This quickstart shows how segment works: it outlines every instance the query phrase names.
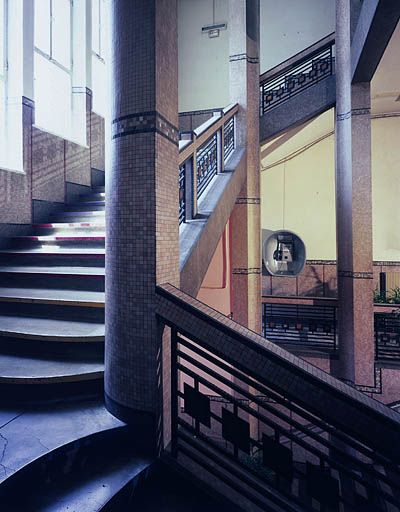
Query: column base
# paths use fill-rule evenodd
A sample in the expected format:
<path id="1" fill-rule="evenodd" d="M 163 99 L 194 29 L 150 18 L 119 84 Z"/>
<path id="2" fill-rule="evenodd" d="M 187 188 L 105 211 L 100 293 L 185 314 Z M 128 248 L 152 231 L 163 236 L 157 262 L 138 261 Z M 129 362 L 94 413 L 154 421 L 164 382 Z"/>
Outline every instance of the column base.
<path id="1" fill-rule="evenodd" d="M 138 410 L 128 407 L 117 402 L 105 393 L 104 396 L 106 409 L 114 416 L 128 425 L 132 433 L 131 442 L 131 446 L 140 453 L 157 456 L 157 422 L 156 415 L 152 413 Z"/>

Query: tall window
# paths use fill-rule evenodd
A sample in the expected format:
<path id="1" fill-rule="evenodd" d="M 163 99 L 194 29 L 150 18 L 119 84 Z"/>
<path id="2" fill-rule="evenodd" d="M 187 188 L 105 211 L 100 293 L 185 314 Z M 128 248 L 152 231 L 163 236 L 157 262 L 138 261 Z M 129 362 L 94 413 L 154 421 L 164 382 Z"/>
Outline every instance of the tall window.
<path id="1" fill-rule="evenodd" d="M 7 66 L 6 61 L 6 15 L 5 8 L 6 10 L 5 0 L 0 0 L 0 125 L 4 131 L 5 121 L 6 90 L 6 70 Z"/>
<path id="2" fill-rule="evenodd" d="M 35 44 L 35 112 L 36 124 L 63 137 L 71 137 L 72 114 L 72 0 L 35 0 L 34 40 Z"/>
<path id="3" fill-rule="evenodd" d="M 93 100 L 93 110 L 104 117 L 106 112 L 107 88 L 107 76 L 106 71 L 107 49 L 106 45 L 107 37 L 107 17 L 106 0 L 92 0 L 92 78 Z"/>

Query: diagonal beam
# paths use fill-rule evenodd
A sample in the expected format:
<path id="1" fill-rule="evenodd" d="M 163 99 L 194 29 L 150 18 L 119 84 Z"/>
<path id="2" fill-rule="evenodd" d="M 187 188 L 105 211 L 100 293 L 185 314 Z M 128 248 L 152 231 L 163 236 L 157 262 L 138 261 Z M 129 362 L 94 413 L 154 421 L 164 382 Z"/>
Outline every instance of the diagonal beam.
<path id="1" fill-rule="evenodd" d="M 369 82 L 372 78 L 400 18 L 400 0 L 364 0 L 351 46 L 352 83 L 365 82 Z"/>

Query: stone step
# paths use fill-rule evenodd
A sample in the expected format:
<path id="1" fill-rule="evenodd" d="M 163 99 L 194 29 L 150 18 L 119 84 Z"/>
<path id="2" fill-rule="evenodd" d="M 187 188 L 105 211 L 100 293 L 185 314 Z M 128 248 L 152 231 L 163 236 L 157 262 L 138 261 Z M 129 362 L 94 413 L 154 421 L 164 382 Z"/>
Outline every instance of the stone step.
<path id="1" fill-rule="evenodd" d="M 81 231 L 85 232 L 93 230 L 99 232 L 104 233 L 105 229 L 105 223 L 100 221 L 95 221 L 91 222 L 78 222 L 54 223 L 50 223 L 34 224 L 33 227 L 34 230 L 52 230 L 57 233 L 72 230 Z"/>
<path id="2" fill-rule="evenodd" d="M 4 385 L 11 385 L 14 389 L 18 387 L 25 393 L 29 393 L 27 387 L 31 386 L 76 383 L 82 384 L 87 381 L 101 381 L 103 377 L 104 367 L 102 361 L 82 360 L 77 361 L 61 357 L 39 356 L 35 357 L 27 355 L 0 354 L 0 383 L 1 393 L 0 402 L 10 397 L 5 394 L 3 388 Z"/>
<path id="3" fill-rule="evenodd" d="M 4 503 L 5 483 L 22 470 L 35 462 L 72 442 L 78 441 L 96 433 L 109 431 L 113 429 L 122 427 L 124 424 L 108 413 L 104 406 L 102 398 L 59 404 L 54 403 L 38 407 L 24 406 L 0 407 L 0 451 L 3 455 L 2 460 L 2 469 L 0 473 L 0 504 Z M 5 512 L 4 508 L 0 505 L 1 510 Z"/>
<path id="4" fill-rule="evenodd" d="M 55 251 L 59 252 L 60 249 L 65 248 L 77 249 L 82 248 L 104 248 L 105 244 L 105 234 L 100 232 L 79 233 L 73 232 L 67 234 L 31 235 L 14 237 L 12 240 L 12 245 L 11 249 L 38 249 Z"/>
<path id="5" fill-rule="evenodd" d="M 93 201 L 104 201 L 105 199 L 105 192 L 97 192 L 89 195 L 85 194 L 80 196 L 80 201 L 82 202 Z"/>
<path id="6" fill-rule="evenodd" d="M 104 223 L 105 215 L 105 211 L 65 211 L 63 212 L 55 213 L 50 216 L 56 222 L 81 222 L 94 220 L 97 221 L 102 219 Z"/>
<path id="7" fill-rule="evenodd" d="M 88 247 L 63 247 L 59 246 L 55 247 L 48 245 L 40 248 L 32 248 L 18 249 L 18 248 L 3 250 L 0 251 L 0 265 L 3 266 L 12 262 L 21 265 L 48 266 L 92 266 L 103 267 L 105 263 L 105 247 L 98 248 Z"/>
<path id="8" fill-rule="evenodd" d="M 48 318 L 26 317 L 20 317 L 8 315 L 0 315 L 0 336 L 25 340 L 67 343 L 98 343 L 104 341 L 104 336 L 105 332 L 103 323 L 85 322 L 72 320 Z"/>
<path id="9" fill-rule="evenodd" d="M 85 290 L 91 291 L 104 292 L 105 271 L 104 266 L 86 266 L 74 265 L 68 266 L 64 265 L 40 266 L 26 264 L 28 265 L 0 266 L 0 286 L 5 287 L 21 287 L 54 289 Z"/>
<path id="10" fill-rule="evenodd" d="M 0 287 L 0 302 L 25 303 L 32 303 L 56 305 L 95 307 L 104 308 L 105 295 L 104 292 L 100 292 L 80 290 L 51 289 L 37 288 L 22 288 Z"/>
<path id="11" fill-rule="evenodd" d="M 80 211 L 89 212 L 100 211 L 104 211 L 105 207 L 105 201 L 103 200 L 97 201 L 93 200 L 89 201 L 83 201 L 67 205 L 65 210 L 66 212 L 73 211 Z"/>

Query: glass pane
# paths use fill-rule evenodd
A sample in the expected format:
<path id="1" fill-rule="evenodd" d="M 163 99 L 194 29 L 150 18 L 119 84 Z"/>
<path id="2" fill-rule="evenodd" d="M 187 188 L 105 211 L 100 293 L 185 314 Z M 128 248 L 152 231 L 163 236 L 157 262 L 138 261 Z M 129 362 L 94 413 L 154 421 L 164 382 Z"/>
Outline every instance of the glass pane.
<path id="1" fill-rule="evenodd" d="M 0 0 L 0 77 L 5 74 L 4 73 L 4 69 L 5 57 L 4 53 L 5 33 L 5 14 L 4 10 L 5 4 L 4 0 Z"/>
<path id="2" fill-rule="evenodd" d="M 105 117 L 107 110 L 107 79 L 106 66 L 98 57 L 93 55 L 92 60 L 92 72 L 93 106 L 93 110 L 98 114 Z"/>
<path id="3" fill-rule="evenodd" d="M 100 54 L 103 59 L 106 57 L 106 45 L 108 30 L 108 24 L 106 4 L 106 0 L 100 0 Z"/>
<path id="4" fill-rule="evenodd" d="M 35 0 L 34 21 L 34 40 L 35 46 L 45 53 L 50 55 L 50 20 L 51 16 L 50 5 L 50 0 Z"/>
<path id="5" fill-rule="evenodd" d="M 69 69 L 71 68 L 71 4 L 70 0 L 52 0 L 52 16 L 53 20 L 52 33 L 52 58 L 54 59 L 65 67 Z"/>
<path id="6" fill-rule="evenodd" d="M 71 78 L 69 74 L 44 57 L 35 52 L 35 121 L 37 125 L 56 134 L 67 138 L 71 136 L 71 115 L 72 109 Z"/>
<path id="7" fill-rule="evenodd" d="M 100 55 L 100 0 L 92 0 L 92 51 Z"/>

